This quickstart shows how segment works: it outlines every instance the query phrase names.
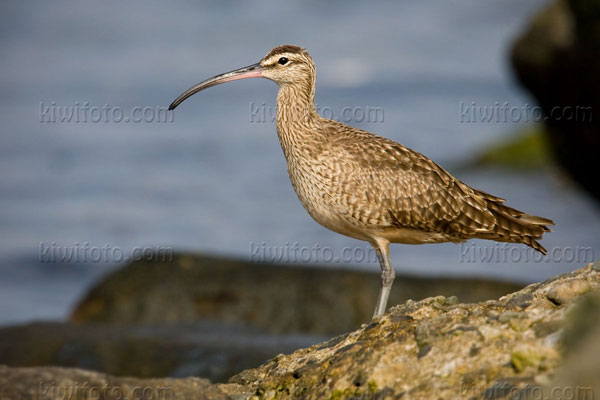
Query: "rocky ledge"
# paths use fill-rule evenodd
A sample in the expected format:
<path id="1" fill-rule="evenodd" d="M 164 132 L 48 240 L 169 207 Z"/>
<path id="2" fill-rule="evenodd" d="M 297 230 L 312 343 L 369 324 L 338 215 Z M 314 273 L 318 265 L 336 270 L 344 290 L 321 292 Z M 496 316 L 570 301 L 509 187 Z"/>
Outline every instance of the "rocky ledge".
<path id="1" fill-rule="evenodd" d="M 153 398 L 188 399 L 300 398 L 305 399 L 368 399 L 401 398 L 405 399 L 554 398 L 590 399 L 600 395 L 599 361 L 600 350 L 600 261 L 575 271 L 535 284 L 499 299 L 463 305 L 454 297 L 433 297 L 416 302 L 410 300 L 389 310 L 387 314 L 354 331 L 288 355 L 279 355 L 260 367 L 242 372 L 225 384 L 213 384 L 198 378 L 174 379 L 140 379 L 115 377 L 89 371 L 51 367 L 25 368 L 1 367 L 0 372 L 0 399 L 67 399 L 66 390 L 79 390 L 77 398 L 86 399 L 98 398 L 111 399 L 134 398 L 144 391 Z"/>

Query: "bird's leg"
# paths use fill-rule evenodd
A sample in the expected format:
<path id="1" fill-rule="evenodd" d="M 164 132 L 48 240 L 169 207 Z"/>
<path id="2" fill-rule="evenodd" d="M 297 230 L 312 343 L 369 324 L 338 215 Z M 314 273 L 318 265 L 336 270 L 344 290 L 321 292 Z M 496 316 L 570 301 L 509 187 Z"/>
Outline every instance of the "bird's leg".
<path id="1" fill-rule="evenodd" d="M 375 241 L 372 243 L 378 258 L 382 272 L 381 275 L 382 283 L 373 317 L 377 317 L 383 315 L 385 312 L 388 299 L 395 276 L 394 268 L 391 262 L 389 247 L 389 241 Z"/>

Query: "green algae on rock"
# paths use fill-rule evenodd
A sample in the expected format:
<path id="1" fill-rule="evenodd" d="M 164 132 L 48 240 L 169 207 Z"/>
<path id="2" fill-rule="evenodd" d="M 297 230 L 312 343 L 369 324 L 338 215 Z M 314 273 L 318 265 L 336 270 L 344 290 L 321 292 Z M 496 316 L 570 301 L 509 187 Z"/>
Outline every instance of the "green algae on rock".
<path id="1" fill-rule="evenodd" d="M 463 168 L 472 167 L 498 167 L 522 170 L 527 169 L 536 169 L 549 166 L 552 162 L 551 151 L 546 137 L 540 125 L 537 125 L 527 128 L 521 131 L 517 132 L 505 141 L 495 144 L 484 150 L 467 163 Z"/>

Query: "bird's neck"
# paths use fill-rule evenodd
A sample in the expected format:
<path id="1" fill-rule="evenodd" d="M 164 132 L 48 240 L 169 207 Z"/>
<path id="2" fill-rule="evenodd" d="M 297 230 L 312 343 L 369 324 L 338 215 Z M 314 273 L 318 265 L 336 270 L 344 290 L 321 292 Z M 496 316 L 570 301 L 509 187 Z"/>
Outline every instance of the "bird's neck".
<path id="1" fill-rule="evenodd" d="M 305 85 L 281 85 L 277 97 L 277 129 L 280 142 L 287 158 L 293 149 L 314 139 L 314 127 L 321 118 L 317 112 L 314 101 L 314 84 L 309 84 Z"/>

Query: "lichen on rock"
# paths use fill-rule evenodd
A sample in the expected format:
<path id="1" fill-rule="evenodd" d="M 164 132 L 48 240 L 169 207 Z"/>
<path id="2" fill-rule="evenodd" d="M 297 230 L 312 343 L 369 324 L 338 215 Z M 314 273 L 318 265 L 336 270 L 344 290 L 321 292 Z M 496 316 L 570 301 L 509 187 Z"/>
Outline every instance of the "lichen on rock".
<path id="1" fill-rule="evenodd" d="M 64 368 L 0 368 L 0 398 L 21 399 L 41 398 L 25 384 L 45 379 L 72 385 L 83 382 L 106 382 L 116 387 L 171 385 L 175 399 L 193 398 L 208 399 L 433 399 L 526 398 L 532 394 L 556 394 L 555 388 L 579 390 L 584 395 L 598 393 L 600 384 L 597 372 L 600 368 L 596 350 L 600 348 L 599 334 L 600 328 L 600 273 L 596 264 L 591 264 L 579 270 L 528 286 L 519 291 L 495 300 L 466 304 L 440 296 L 405 303 L 391 308 L 388 313 L 353 331 L 290 354 L 279 355 L 257 368 L 247 370 L 230 378 L 229 383 L 216 385 L 196 378 L 143 380 L 108 376 L 100 373 Z M 555 291 L 568 301 L 556 301 Z M 104 399 L 117 399 L 109 394 Z"/>
<path id="2" fill-rule="evenodd" d="M 440 297 L 429 298 L 418 302 L 409 301 L 393 308 L 385 315 L 351 333 L 340 336 L 327 342 L 277 358 L 252 371 L 252 380 L 247 380 L 248 373 L 231 378 L 231 382 L 250 385 L 256 398 L 293 398 L 295 394 L 302 393 L 302 398 L 377 398 L 396 397 L 422 399 L 480 398 L 484 394 L 509 387 L 511 391 L 526 390 L 542 385 L 561 363 L 561 342 L 556 335 L 563 330 L 562 322 L 569 306 L 553 302 L 547 295 L 558 288 L 569 292 L 570 301 L 575 301 L 588 291 L 600 287 L 600 274 L 590 266 L 532 285 L 498 300 L 471 304 L 455 304 Z M 586 283 L 573 285 L 574 281 Z"/>

